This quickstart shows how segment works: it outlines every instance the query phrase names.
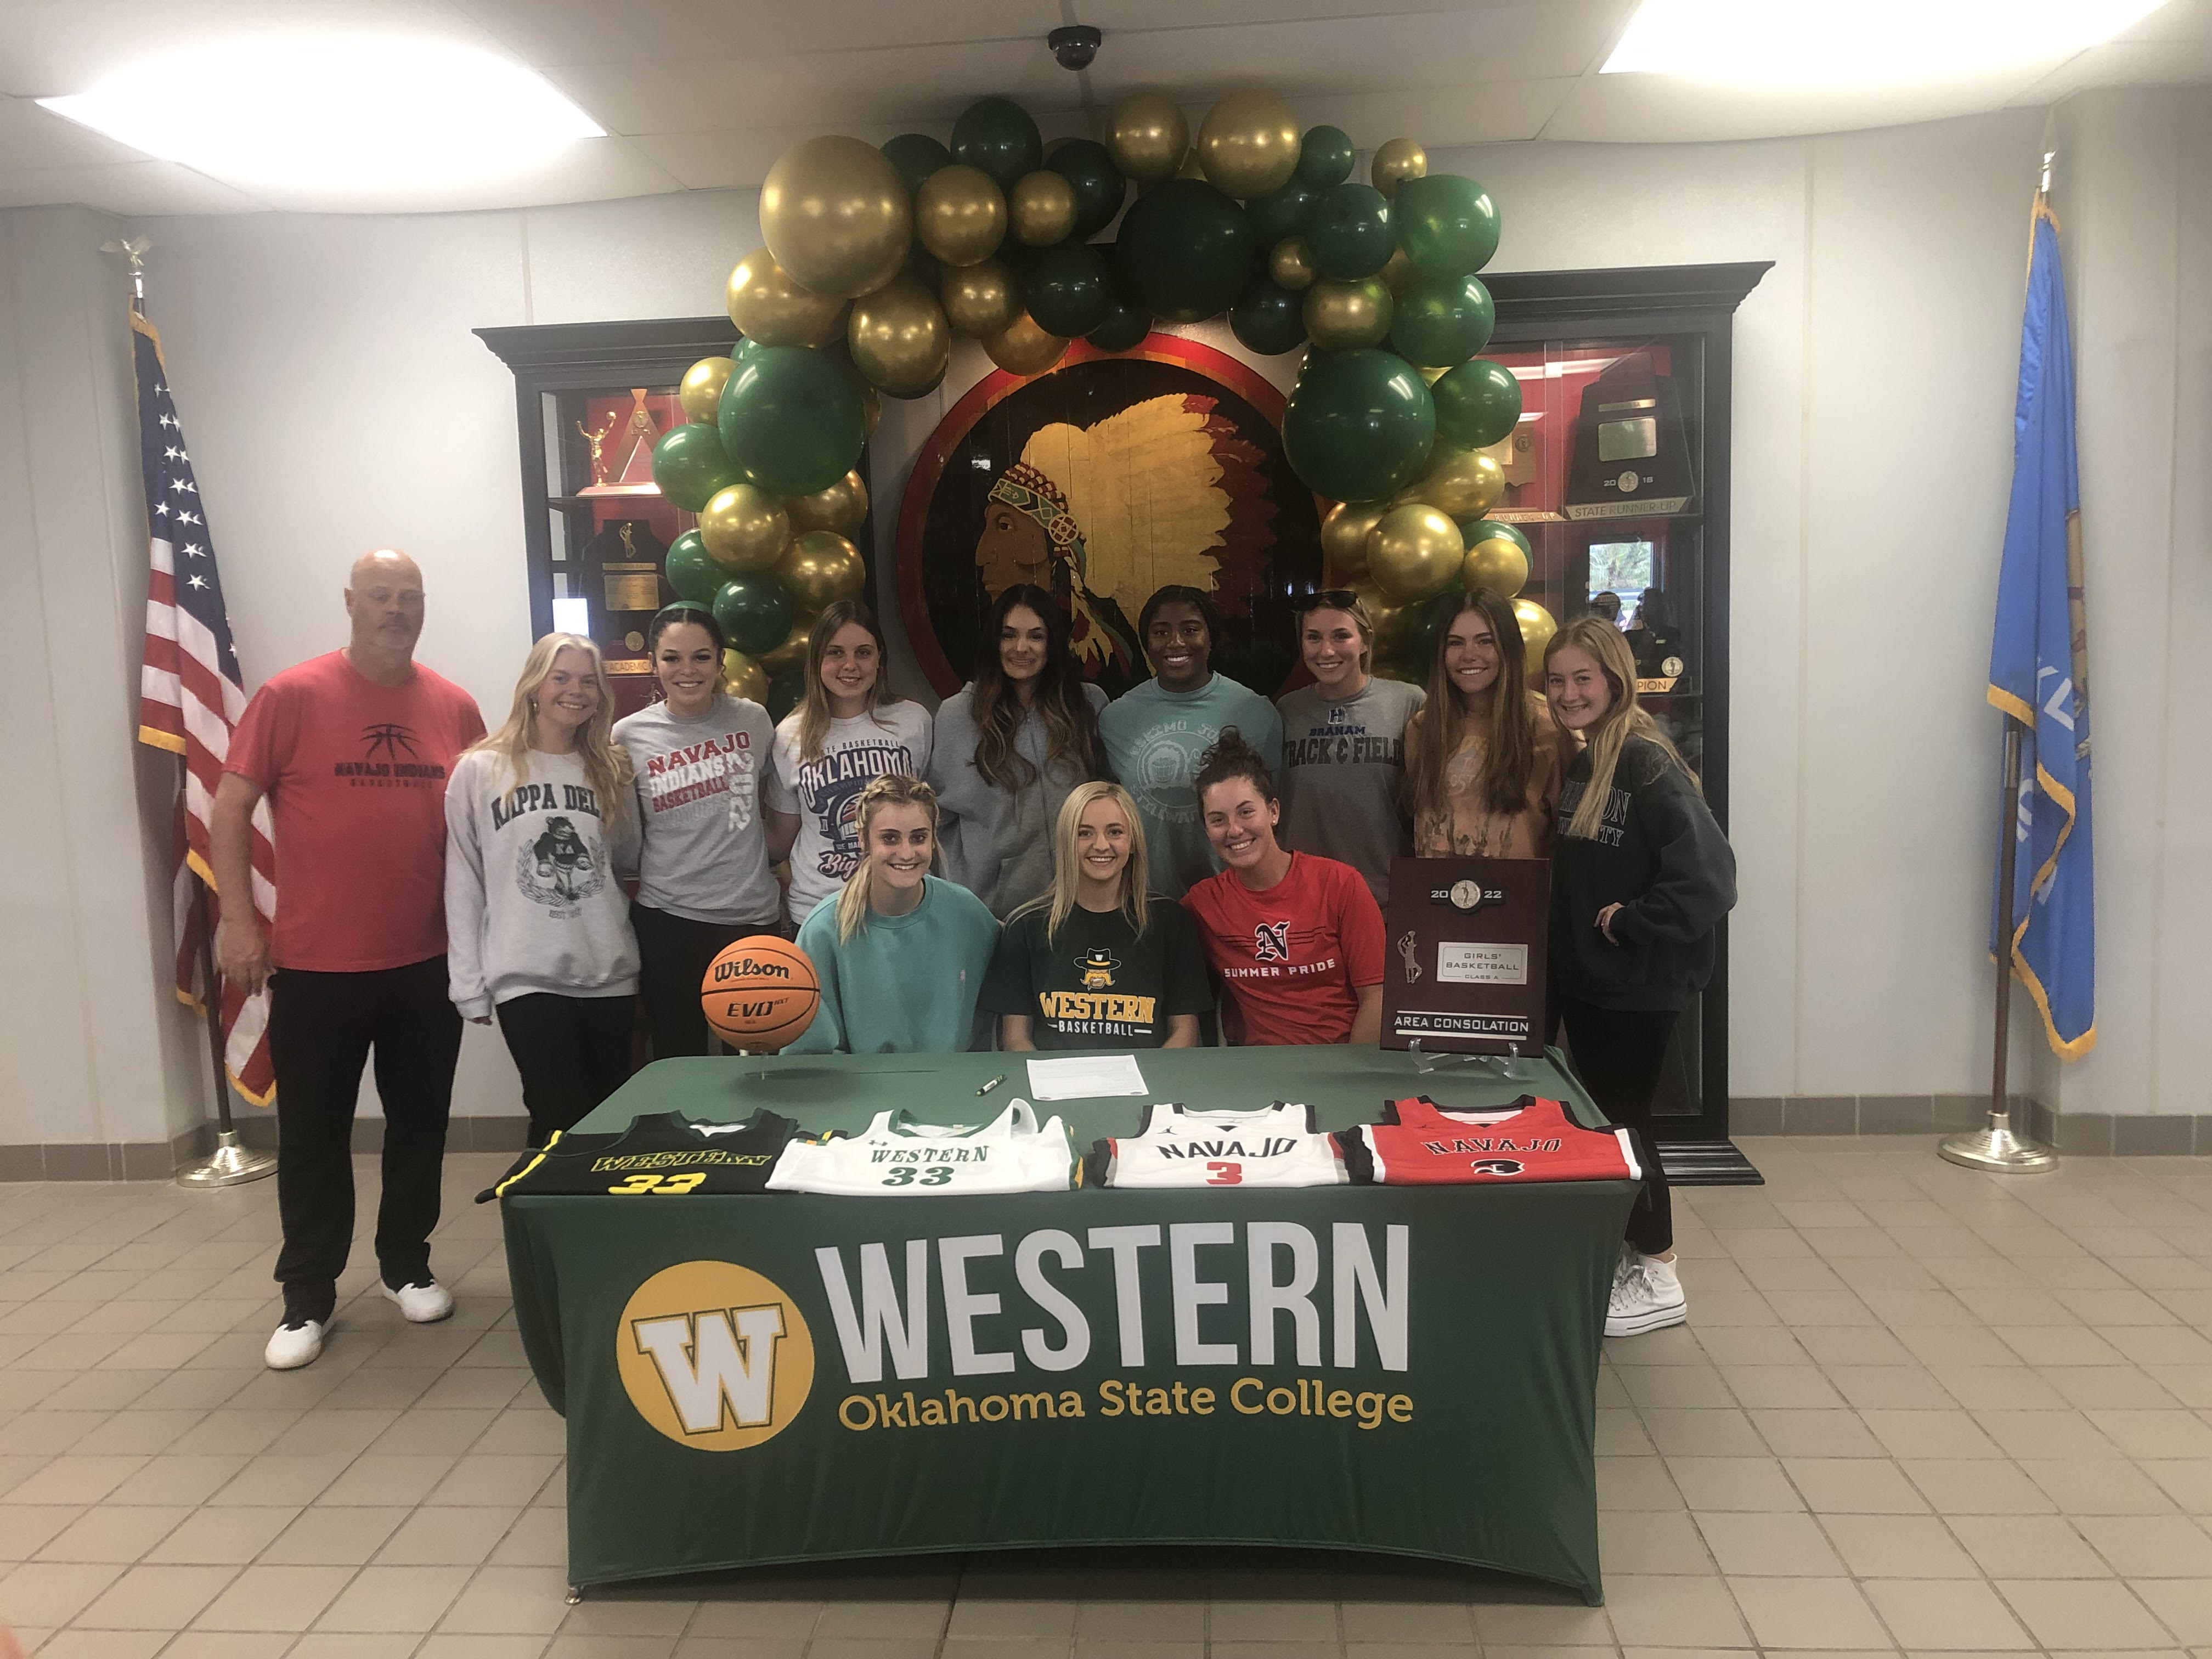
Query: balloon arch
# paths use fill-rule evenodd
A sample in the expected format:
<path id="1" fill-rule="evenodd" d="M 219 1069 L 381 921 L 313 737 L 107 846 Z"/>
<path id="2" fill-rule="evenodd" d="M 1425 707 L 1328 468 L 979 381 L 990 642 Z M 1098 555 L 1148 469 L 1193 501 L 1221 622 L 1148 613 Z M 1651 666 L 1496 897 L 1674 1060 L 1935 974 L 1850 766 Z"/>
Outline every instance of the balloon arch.
<path id="1" fill-rule="evenodd" d="M 732 645 L 725 684 L 781 711 L 799 692 L 813 615 L 832 600 L 861 596 L 866 569 L 854 543 L 869 505 L 857 465 L 885 397 L 919 398 L 942 383 L 955 332 L 977 339 L 999 368 L 1025 377 L 1048 373 L 1078 337 L 1107 354 L 1134 350 L 1158 320 L 1187 325 L 1225 316 L 1237 340 L 1261 356 L 1306 350 L 1281 426 L 1290 466 L 1329 507 L 1321 534 L 1332 569 L 1362 594 L 1376 621 L 1381 670 L 1419 678 L 1437 629 L 1474 586 L 1514 599 L 1530 576 L 1530 546 L 1517 528 L 1486 517 L 1505 483 L 1489 447 L 1514 431 L 1522 397 L 1510 371 L 1479 356 L 1493 331 L 1493 302 L 1477 274 L 1497 250 L 1501 221 L 1490 196 L 1471 178 L 1432 173 L 1419 143 L 1396 137 L 1375 152 L 1369 184 L 1352 181 L 1353 142 L 1333 125 L 1300 131 L 1279 98 L 1247 90 L 1215 103 L 1192 141 L 1185 114 L 1166 94 L 1140 91 L 1115 106 L 1106 142 L 1072 137 L 1047 147 L 1032 117 L 1008 99 L 985 97 L 958 117 L 950 143 L 909 132 L 876 148 L 841 135 L 811 137 L 787 150 L 766 175 L 759 211 L 765 244 L 738 262 L 727 283 L 727 310 L 744 337 L 729 356 L 702 359 L 684 375 L 680 401 L 689 421 L 660 437 L 653 473 L 665 496 L 699 520 L 669 550 L 666 574 L 679 595 L 711 605 Z M 1541 606 L 1515 599 L 1532 665 L 1556 625 Z M 1091 243 L 1119 218 L 1110 249 Z"/>

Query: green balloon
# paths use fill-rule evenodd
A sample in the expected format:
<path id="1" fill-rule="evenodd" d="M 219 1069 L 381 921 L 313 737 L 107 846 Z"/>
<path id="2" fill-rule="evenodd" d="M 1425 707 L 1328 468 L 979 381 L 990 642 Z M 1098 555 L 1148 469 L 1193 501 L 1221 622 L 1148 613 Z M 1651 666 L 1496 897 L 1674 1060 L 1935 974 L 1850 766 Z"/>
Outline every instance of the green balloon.
<path id="1" fill-rule="evenodd" d="M 775 495 L 807 495 L 830 487 L 856 466 L 866 437 L 864 406 L 854 377 L 835 357 L 805 347 L 764 347 L 735 369 L 725 386 L 719 410 L 720 443 L 739 464 L 744 477 Z"/>
<path id="2" fill-rule="evenodd" d="M 1249 283 L 1257 243 L 1245 211 L 1222 192 L 1202 180 L 1172 178 L 1139 196 L 1125 214 L 1116 241 L 1116 262 L 1124 293 L 1133 305 L 1170 321 L 1189 323 L 1210 319 L 1236 304 Z"/>
<path id="3" fill-rule="evenodd" d="M 1470 550 L 1484 540 L 1498 538 L 1507 539 L 1516 544 L 1533 562 L 1534 556 L 1532 546 L 1525 534 L 1515 525 L 1490 518 L 1462 523 L 1463 542 Z"/>
<path id="4" fill-rule="evenodd" d="M 743 480 L 744 473 L 732 463 L 716 428 L 688 422 L 672 428 L 655 443 L 652 456 L 653 478 L 664 496 L 684 511 L 696 514 L 718 490 Z M 733 384 L 745 370 L 740 366 L 730 377 Z"/>
<path id="5" fill-rule="evenodd" d="M 1295 178 L 1274 191 L 1248 201 L 1245 210 L 1261 246 L 1270 249 L 1284 238 L 1303 229 L 1307 215 L 1316 199 L 1316 193 Z"/>
<path id="6" fill-rule="evenodd" d="M 1230 313 L 1231 327 L 1239 341 L 1259 356 L 1277 356 L 1289 351 L 1305 343 L 1301 297 L 1262 276 Z"/>
<path id="7" fill-rule="evenodd" d="M 1002 190 L 1009 190 L 1022 175 L 1039 168 L 1042 162 L 1042 140 L 1036 122 L 1022 106 L 1006 98 L 993 96 L 978 100 L 961 114 L 953 126 L 951 154 L 961 163 L 978 168 L 992 178 Z"/>
<path id="8" fill-rule="evenodd" d="M 1449 371 L 1437 381 L 1432 390 L 1437 430 L 1452 444 L 1462 448 L 1482 448 L 1498 442 L 1514 431 L 1522 410 L 1522 394 L 1517 379 L 1505 368 L 1492 360 L 1476 358 Z"/>
<path id="9" fill-rule="evenodd" d="M 729 574 L 714 562 L 706 550 L 697 529 L 684 532 L 671 545 L 664 564 L 667 580 L 680 599 L 710 605 Z"/>
<path id="10" fill-rule="evenodd" d="M 1310 129 L 1304 137 L 1296 176 L 1311 190 L 1322 191 L 1344 182 L 1349 176 L 1355 159 L 1355 149 L 1351 137 L 1336 126 L 1323 125 Z"/>
<path id="11" fill-rule="evenodd" d="M 1047 332 L 1066 338 L 1087 335 L 1106 320 L 1113 301 L 1112 285 L 1106 262 L 1097 250 L 1084 243 L 1070 240 L 1042 250 L 1021 277 L 1023 297 L 1031 318 Z"/>
<path id="12" fill-rule="evenodd" d="M 1286 456 L 1299 477 L 1317 494 L 1343 501 L 1369 501 L 1388 497 L 1417 476 L 1429 454 L 1438 426 L 1436 405 L 1418 370 L 1395 354 L 1373 348 L 1337 352 L 1311 351 L 1286 406 L 1281 429 Z"/>
<path id="13" fill-rule="evenodd" d="M 1127 185 L 1103 144 L 1091 139 L 1073 139 L 1058 145 L 1043 165 L 1068 180 L 1076 193 L 1076 217 L 1070 240 L 1084 243 L 1106 228 L 1121 210 Z"/>
<path id="14" fill-rule="evenodd" d="M 899 173 L 910 193 L 917 189 L 932 173 L 952 163 L 951 155 L 945 144 L 929 135 L 911 132 L 896 135 L 878 148 Z"/>
<path id="15" fill-rule="evenodd" d="M 782 643 L 789 632 L 795 611 L 790 598 L 780 582 L 769 574 L 750 574 L 731 578 L 722 584 L 712 599 L 712 611 L 730 646 L 750 655 L 762 655 Z"/>
<path id="16" fill-rule="evenodd" d="M 1489 196 L 1476 181 L 1459 175 L 1433 174 L 1401 183 L 1393 212 L 1398 241 L 1412 262 L 1425 276 L 1437 277 L 1468 274 L 1480 270 L 1496 252 L 1501 229 L 1500 215 Z"/>
<path id="17" fill-rule="evenodd" d="M 805 681 L 805 668 L 793 667 L 774 676 L 768 687 L 766 704 L 771 720 L 779 722 L 796 707 L 803 698 Z"/>
<path id="18" fill-rule="evenodd" d="M 1449 368 L 1466 362 L 1487 344 L 1494 325 L 1494 306 L 1486 286 L 1474 276 L 1441 278 L 1422 277 L 1398 296 L 1393 315 L 1392 346 L 1417 367 Z"/>
<path id="19" fill-rule="evenodd" d="M 729 355 L 732 361 L 740 363 L 747 362 L 762 349 L 759 343 L 748 337 L 741 337 Z"/>
<path id="20" fill-rule="evenodd" d="M 1345 282 L 1361 279 L 1380 273 L 1393 252 L 1391 204 L 1380 191 L 1365 185 L 1344 182 L 1320 193 L 1307 212 L 1304 232 L 1317 269 L 1324 275 Z"/>
<path id="21" fill-rule="evenodd" d="M 1152 319 L 1131 307 L 1116 295 L 1112 298 L 1106 319 L 1085 337 L 1089 343 L 1101 351 L 1117 354 L 1129 350 L 1142 343 L 1151 331 Z"/>

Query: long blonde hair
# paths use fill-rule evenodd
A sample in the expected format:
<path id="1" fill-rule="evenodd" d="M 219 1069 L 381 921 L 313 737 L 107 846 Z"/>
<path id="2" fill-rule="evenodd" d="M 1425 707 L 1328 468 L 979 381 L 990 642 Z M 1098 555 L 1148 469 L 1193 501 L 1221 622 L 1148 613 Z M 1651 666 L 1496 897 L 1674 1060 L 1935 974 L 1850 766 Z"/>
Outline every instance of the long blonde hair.
<path id="1" fill-rule="evenodd" d="M 1046 912 L 1046 940 L 1049 945 L 1077 905 L 1081 877 L 1078 834 L 1084 811 L 1098 800 L 1110 801 L 1121 812 L 1131 834 L 1128 858 L 1122 870 L 1120 909 L 1136 935 L 1142 937 L 1149 924 L 1148 856 L 1141 820 L 1132 798 L 1119 784 L 1094 780 L 1079 784 L 1069 794 L 1057 813 L 1053 835 L 1054 881 L 1048 891 L 1017 908 L 1007 921 L 1037 909 Z"/>
<path id="2" fill-rule="evenodd" d="M 935 845 L 941 816 L 937 795 L 932 786 L 912 776 L 887 773 L 866 784 L 856 801 L 857 833 L 860 851 L 860 860 L 838 895 L 836 911 L 840 944 L 848 941 L 866 925 L 871 873 L 868 840 L 870 822 L 878 809 L 892 805 L 920 806 L 928 817 L 933 836 L 932 872 L 941 866 L 941 849 Z"/>
<path id="3" fill-rule="evenodd" d="M 496 752 L 507 759 L 514 787 L 527 782 L 527 759 L 534 724 L 537 693 L 550 676 L 560 651 L 574 649 L 587 655 L 599 699 L 595 713 L 574 733 L 574 751 L 599 802 L 603 822 L 622 821 L 630 811 L 634 769 L 628 751 L 611 740 L 614 699 L 601 651 L 590 639 L 572 633 L 555 632 L 543 636 L 533 644 L 515 688 L 510 713 L 504 723 L 471 748 Z"/>
<path id="4" fill-rule="evenodd" d="M 1591 771 L 1589 781 L 1564 834 L 1575 839 L 1595 839 L 1602 824 L 1620 753 L 1632 735 L 1652 744 L 1702 793 L 1701 783 L 1674 744 L 1638 702 L 1634 656 L 1623 635 L 1601 615 L 1588 613 L 1571 620 L 1554 635 L 1543 653 L 1547 682 L 1550 661 L 1564 648 L 1580 647 L 1596 662 L 1606 678 L 1612 698 L 1606 711 L 1584 737 Z"/>
<path id="5" fill-rule="evenodd" d="M 820 671 L 830 642 L 844 626 L 856 623 L 870 633 L 877 649 L 877 672 L 867 694 L 864 711 L 872 715 L 885 704 L 904 701 L 888 686 L 888 651 L 884 633 L 872 611 L 858 601 L 836 600 L 823 607 L 811 624 L 803 696 L 796 713 L 799 757 L 804 763 L 820 760 L 832 717 Z"/>

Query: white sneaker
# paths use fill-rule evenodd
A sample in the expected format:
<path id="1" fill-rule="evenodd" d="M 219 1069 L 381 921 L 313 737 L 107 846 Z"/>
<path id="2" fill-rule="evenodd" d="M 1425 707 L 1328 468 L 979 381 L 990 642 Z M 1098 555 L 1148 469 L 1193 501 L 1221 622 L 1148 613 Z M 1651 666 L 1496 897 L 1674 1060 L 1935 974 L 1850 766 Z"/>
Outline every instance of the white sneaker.
<path id="1" fill-rule="evenodd" d="M 1675 1264 L 1630 1251 L 1617 1273 L 1608 1303 L 1606 1327 L 1607 1336 L 1634 1335 L 1686 1322 L 1686 1303 Z"/>
<path id="2" fill-rule="evenodd" d="M 455 1306 L 451 1294 L 433 1278 L 426 1277 L 396 1289 L 379 1280 L 382 1295 L 398 1304 L 404 1319 L 410 1322 L 423 1323 L 437 1322 L 452 1316 Z"/>
<path id="3" fill-rule="evenodd" d="M 272 1334 L 264 1351 L 264 1362 L 269 1368 L 285 1371 L 306 1366 L 318 1358 L 322 1349 L 325 1326 L 322 1321 L 307 1320 L 281 1324 Z"/>

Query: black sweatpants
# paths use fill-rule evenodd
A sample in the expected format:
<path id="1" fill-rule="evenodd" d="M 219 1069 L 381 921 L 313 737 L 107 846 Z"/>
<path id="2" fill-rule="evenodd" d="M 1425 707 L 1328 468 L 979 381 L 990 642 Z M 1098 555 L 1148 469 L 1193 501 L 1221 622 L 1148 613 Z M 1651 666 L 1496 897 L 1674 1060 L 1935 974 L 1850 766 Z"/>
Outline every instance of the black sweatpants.
<path id="1" fill-rule="evenodd" d="M 613 1092 L 629 1076 L 635 999 L 630 994 L 586 998 L 539 992 L 498 1003 L 495 1013 L 519 1072 L 530 1121 L 529 1146 L 541 1147 L 555 1131 L 567 1130 Z"/>
<path id="2" fill-rule="evenodd" d="M 1650 1134 L 1652 1109 L 1670 1036 L 1680 1017 L 1676 1012 L 1610 1009 L 1553 991 L 1554 1018 L 1565 1027 L 1576 1069 L 1598 1107 L 1611 1121 L 1632 1130 L 1645 1173 L 1643 1189 L 1631 1213 L 1625 1233 L 1629 1243 L 1644 1255 L 1660 1255 L 1673 1248 L 1670 1192 Z"/>
<path id="3" fill-rule="evenodd" d="M 440 1216 L 441 1168 L 463 1021 L 448 999 L 447 963 L 443 955 L 400 968 L 350 974 L 282 969 L 272 976 L 269 1035 L 277 1093 L 279 1207 L 283 1239 L 274 1275 L 284 1289 L 288 1318 L 329 1319 L 354 1234 L 355 1196 L 350 1139 L 362 1070 L 370 1060 L 386 1121 L 375 1252 L 385 1282 L 398 1287 L 428 1273 L 429 1237 Z"/>
<path id="4" fill-rule="evenodd" d="M 701 985 L 708 967 L 722 949 L 741 939 L 782 931 L 775 920 L 745 926 L 700 922 L 632 902 L 630 915 L 641 957 L 640 994 L 644 1001 L 653 1059 L 708 1054 L 708 1031 L 701 1000 Z"/>

